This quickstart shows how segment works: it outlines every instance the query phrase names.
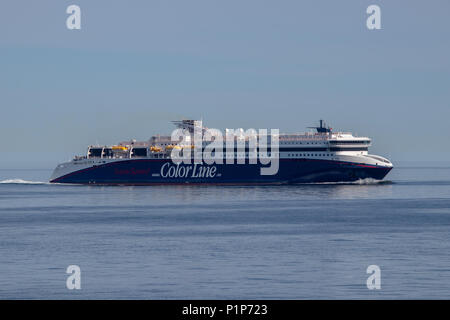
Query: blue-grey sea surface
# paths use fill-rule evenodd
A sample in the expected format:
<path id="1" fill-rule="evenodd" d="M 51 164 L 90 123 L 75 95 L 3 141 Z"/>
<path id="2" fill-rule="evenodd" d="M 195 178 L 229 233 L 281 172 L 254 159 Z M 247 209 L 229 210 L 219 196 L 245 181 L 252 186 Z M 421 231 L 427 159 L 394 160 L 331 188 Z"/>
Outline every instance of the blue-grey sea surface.
<path id="1" fill-rule="evenodd" d="M 406 163 L 395 167 L 383 182 L 366 181 L 350 184 L 310 184 L 290 186 L 183 186 L 115 187 L 56 185 L 46 183 L 52 170 L 0 170 L 0 299 L 397 299 L 450 299 L 450 163 Z M 66 286 L 66 267 L 77 264 L 81 269 L 81 290 L 68 290 Z M 370 264 L 381 268 L 381 290 L 368 290 L 366 283 L 369 274 L 365 271 Z"/>

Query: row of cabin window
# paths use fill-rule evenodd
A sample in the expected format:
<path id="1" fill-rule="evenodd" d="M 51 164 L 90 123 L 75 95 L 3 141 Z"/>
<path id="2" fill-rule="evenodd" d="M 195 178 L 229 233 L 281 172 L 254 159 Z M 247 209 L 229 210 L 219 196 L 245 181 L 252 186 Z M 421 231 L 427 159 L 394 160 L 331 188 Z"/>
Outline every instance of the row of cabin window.
<path id="1" fill-rule="evenodd" d="M 165 154 L 160 153 L 162 154 L 155 153 L 157 154 L 153 154 L 153 157 L 156 158 L 164 158 L 165 156 Z M 237 156 L 241 156 L 241 154 L 236 155 L 235 153 L 234 157 L 236 158 Z M 271 153 L 267 153 L 267 156 L 270 157 L 271 155 Z M 248 157 L 248 153 L 244 156 Z M 260 155 L 258 152 L 258 156 Z M 231 154 L 230 159 L 232 156 Z"/>
<path id="2" fill-rule="evenodd" d="M 301 153 L 299 154 L 288 154 L 288 157 L 310 156 L 332 156 L 332 154 L 309 154 Z"/>
<path id="3" fill-rule="evenodd" d="M 286 156 L 291 157 L 308 156 L 331 156 L 333 155 L 328 153 L 324 154 L 311 154 L 302 153 L 298 154 L 289 154 Z M 235 153 L 234 157 L 239 156 L 241 156 L 241 154 L 240 152 L 237 156 Z M 266 155 L 270 157 L 271 153 L 270 152 Z M 247 153 L 244 155 L 247 157 L 250 155 Z M 259 156 L 260 154 L 258 153 L 257 155 Z M 230 155 L 230 157 L 232 156 L 234 155 Z M 226 155 L 226 153 L 223 154 Z"/>
<path id="4" fill-rule="evenodd" d="M 242 153 L 240 152 L 228 155 L 226 152 L 223 152 L 223 155 L 226 157 L 227 156 L 231 157 L 242 156 Z M 269 156 L 270 158 L 271 155 L 270 151 L 269 153 L 268 151 L 267 156 Z M 247 153 L 244 155 L 247 157 L 250 155 Z M 257 153 L 257 156 L 261 155 L 259 154 L 261 153 Z M 212 154 L 214 155 L 214 151 Z"/>
<path id="5" fill-rule="evenodd" d="M 318 145 L 316 144 L 324 145 L 324 143 L 322 142 L 308 142 L 304 143 L 300 142 L 283 142 L 283 141 L 279 144 L 314 144 Z"/>
<path id="6" fill-rule="evenodd" d="M 304 143 L 300 142 L 282 142 L 279 144 L 309 144 L 307 145 L 311 144 L 315 144 L 318 145 L 316 144 L 324 145 L 324 143 L 314 142 L 308 142 Z M 163 144 L 159 144 L 159 146 L 167 146 L 172 144 L 170 143 L 161 143 Z"/>

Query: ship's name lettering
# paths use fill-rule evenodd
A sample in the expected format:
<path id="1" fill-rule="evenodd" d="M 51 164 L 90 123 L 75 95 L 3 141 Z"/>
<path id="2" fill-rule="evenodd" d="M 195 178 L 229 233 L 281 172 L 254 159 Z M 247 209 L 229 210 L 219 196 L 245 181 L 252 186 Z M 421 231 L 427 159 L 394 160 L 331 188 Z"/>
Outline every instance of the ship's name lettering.
<path id="1" fill-rule="evenodd" d="M 175 165 L 167 161 L 161 168 L 161 177 L 166 178 L 213 178 L 217 175 L 217 170 L 216 166 L 205 166 L 196 164 L 190 165 Z"/>

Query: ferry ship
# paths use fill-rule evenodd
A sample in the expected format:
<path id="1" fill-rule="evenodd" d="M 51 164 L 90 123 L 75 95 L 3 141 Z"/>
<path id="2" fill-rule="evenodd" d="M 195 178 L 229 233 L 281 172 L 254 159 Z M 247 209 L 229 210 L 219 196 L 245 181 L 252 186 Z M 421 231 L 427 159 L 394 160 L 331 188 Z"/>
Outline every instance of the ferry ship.
<path id="1" fill-rule="evenodd" d="M 351 182 L 366 178 L 382 180 L 394 166 L 389 160 L 381 156 L 369 154 L 368 150 L 372 140 L 367 137 L 358 137 L 348 132 L 335 132 L 321 120 L 319 126 L 309 128 L 314 130 L 304 133 L 282 134 L 271 134 L 266 137 L 269 141 L 265 146 L 259 133 L 244 137 L 234 136 L 233 141 L 223 141 L 223 152 L 218 152 L 222 161 L 211 162 L 201 158 L 195 158 L 196 152 L 203 153 L 207 144 L 202 140 L 199 148 L 192 137 L 197 130 L 202 137 L 207 130 L 201 121 L 189 120 L 173 121 L 177 128 L 187 133 L 188 137 L 182 141 L 173 141 L 171 136 L 156 135 L 147 141 L 127 141 L 111 146 L 92 145 L 88 147 L 86 155 L 74 157 L 71 161 L 60 164 L 56 167 L 50 179 L 50 183 L 88 184 L 99 185 L 146 185 L 181 184 L 255 185 L 336 182 Z M 173 160 L 173 151 L 190 154 L 183 162 Z M 277 169 L 262 175 L 263 170 L 268 168 L 270 161 L 277 161 Z M 226 148 L 228 142 L 237 142 L 232 149 Z M 255 146 L 251 141 L 257 141 Z M 276 146 L 272 141 L 278 141 Z M 239 140 L 241 147 L 237 147 Z"/>

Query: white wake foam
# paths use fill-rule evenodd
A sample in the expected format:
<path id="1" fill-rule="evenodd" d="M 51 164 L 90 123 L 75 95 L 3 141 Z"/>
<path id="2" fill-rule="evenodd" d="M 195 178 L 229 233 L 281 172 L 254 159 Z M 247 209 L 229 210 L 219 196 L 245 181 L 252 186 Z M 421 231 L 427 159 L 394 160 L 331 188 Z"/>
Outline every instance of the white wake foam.
<path id="1" fill-rule="evenodd" d="M 8 179 L 0 181 L 0 184 L 33 184 L 37 185 L 42 184 L 47 184 L 48 182 L 35 181 L 31 181 L 20 179 Z"/>
<path id="2" fill-rule="evenodd" d="M 378 184 L 389 184 L 392 182 L 388 180 L 379 180 L 371 178 L 367 178 L 365 179 L 360 179 L 356 181 L 353 182 L 353 184 L 367 185 Z"/>
<path id="3" fill-rule="evenodd" d="M 378 180 L 371 178 L 367 178 L 365 179 L 361 179 L 354 181 L 331 182 L 322 182 L 306 183 L 302 183 L 302 184 L 323 185 L 370 185 L 387 184 L 391 184 L 392 182 L 388 180 Z"/>

